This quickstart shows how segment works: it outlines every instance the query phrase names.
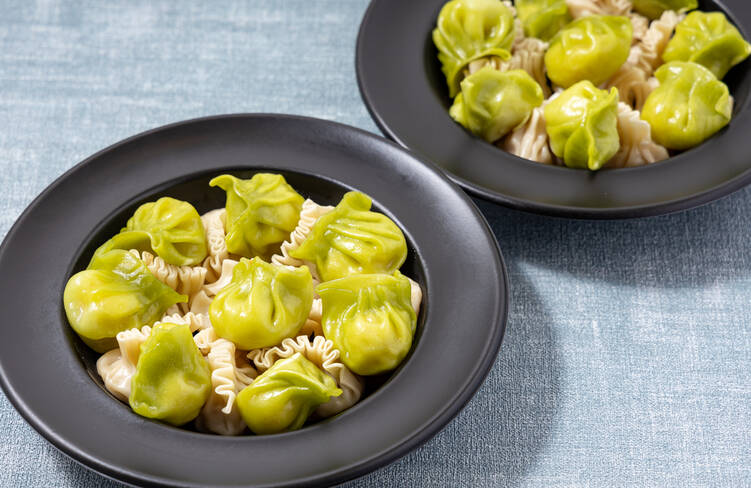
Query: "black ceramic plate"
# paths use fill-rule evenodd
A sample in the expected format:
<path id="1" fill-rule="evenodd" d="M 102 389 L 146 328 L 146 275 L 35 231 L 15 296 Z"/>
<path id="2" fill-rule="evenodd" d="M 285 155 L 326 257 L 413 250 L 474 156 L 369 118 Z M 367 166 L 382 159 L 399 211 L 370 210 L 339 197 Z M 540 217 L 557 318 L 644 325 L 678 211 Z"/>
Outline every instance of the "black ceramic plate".
<path id="1" fill-rule="evenodd" d="M 0 249 L 0 304 L 5 316 L 0 332 L 0 381 L 10 401 L 36 430 L 67 455 L 102 474 L 125 482 L 164 486 L 277 486 L 291 484 L 329 484 L 356 477 L 396 459 L 434 435 L 464 406 L 482 382 L 500 347 L 508 307 L 505 266 L 492 233 L 470 200 L 438 171 L 391 143 L 363 131 L 327 121 L 278 115 L 236 115 L 206 118 L 171 125 L 138 135 L 104 150 L 77 165 L 46 189 L 17 220 Z M 402 270 L 421 284 L 425 294 L 414 347 L 407 359 L 393 375 L 370 384 L 369 396 L 341 415 L 288 434 L 228 438 L 176 428 L 137 416 L 105 391 L 95 371 L 96 355 L 85 347 L 66 323 L 61 296 L 69 275 L 84 267 L 95 246 L 120 229 L 138 204 L 166 195 L 191 201 L 200 212 L 223 206 L 224 193 L 207 185 L 209 178 L 227 171 L 245 178 L 258 171 L 279 172 L 302 194 L 321 203 L 336 204 L 345 191 L 356 188 L 372 196 L 376 208 L 393 218 L 406 233 L 410 254 Z"/>
<path id="2" fill-rule="evenodd" d="M 438 13 L 446 0 L 373 0 L 363 20 L 358 37 L 356 67 L 361 94 L 374 120 L 388 137 L 426 157 L 446 170 L 452 179 L 474 194 L 514 208 L 554 215 L 582 218 L 619 218 L 655 215 L 690 208 L 723 196 L 751 182 L 751 157 L 747 148 L 751 125 L 749 60 L 734 68 L 725 79 L 736 101 L 735 115 L 729 127 L 702 145 L 667 161 L 643 167 L 594 172 L 544 165 L 513 156 L 470 134 L 448 116 L 450 100 L 431 37 Z M 751 5 L 745 0 L 699 1 L 702 10 L 723 10 L 738 27 L 747 39 L 751 39 Z"/>

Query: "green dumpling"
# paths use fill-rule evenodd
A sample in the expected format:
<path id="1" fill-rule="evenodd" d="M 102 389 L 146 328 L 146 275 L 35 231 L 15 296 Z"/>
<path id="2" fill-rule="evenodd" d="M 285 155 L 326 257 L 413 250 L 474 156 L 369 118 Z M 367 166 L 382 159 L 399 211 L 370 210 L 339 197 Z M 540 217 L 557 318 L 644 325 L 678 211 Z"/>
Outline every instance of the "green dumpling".
<path id="1" fill-rule="evenodd" d="M 248 258 L 258 256 L 268 259 L 296 227 L 304 199 L 287 183 L 282 175 L 260 173 L 255 175 L 249 180 L 243 180 L 230 175 L 221 175 L 211 180 L 209 185 L 221 187 L 227 194 L 226 244 L 229 252 Z"/>
<path id="2" fill-rule="evenodd" d="M 519 19 L 522 21 L 526 37 L 534 37 L 547 41 L 551 39 L 559 30 L 572 21 L 572 17 L 569 13 L 565 0 L 516 0 L 515 5 Z"/>
<path id="3" fill-rule="evenodd" d="M 711 71 L 696 63 L 675 61 L 663 65 L 654 74 L 660 83 L 659 87 L 652 92 L 646 100 L 640 116 L 651 125 L 652 139 L 669 149 L 684 150 L 698 145 L 728 124 L 731 118 L 733 103 L 726 85 L 715 78 Z"/>
<path id="4" fill-rule="evenodd" d="M 497 56 L 505 60 L 510 57 L 510 50 L 515 36 L 513 12 L 499 0 L 451 0 L 442 7 L 437 20 L 437 25 L 432 34 L 434 44 L 439 52 L 438 56 L 449 87 L 449 95 L 453 98 L 459 90 L 462 71 L 471 61 L 484 56 Z"/>
<path id="5" fill-rule="evenodd" d="M 395 369 L 409 352 L 416 327 L 416 314 L 411 304 L 411 283 L 397 271 L 393 275 L 379 274 L 368 274 L 354 275 L 320 284 L 316 289 L 322 300 L 322 325 L 325 335 L 341 353 L 342 362 L 355 373 L 363 375 L 378 374 Z"/>
<path id="6" fill-rule="evenodd" d="M 616 154 L 621 146 L 617 126 L 617 115 L 618 93 L 617 88 L 612 88 L 610 92 L 598 89 L 590 81 L 582 81 L 569 88 L 547 104 L 544 110 L 547 131 L 553 153 L 564 161 L 565 166 L 576 168 L 587 168 L 591 170 L 598 170 Z"/>
<path id="7" fill-rule="evenodd" d="M 456 98 L 450 110 L 451 117 L 460 124 L 475 134 L 490 142 L 496 141 L 527 121 L 533 109 L 541 105 L 544 99 L 542 88 L 525 70 L 516 70 L 501 72 L 489 67 L 485 67 L 461 81 L 461 92 Z"/>
<path id="8" fill-rule="evenodd" d="M 633 28 L 629 17 L 617 16 L 601 16 L 595 15 L 580 18 L 572 22 L 558 32 L 550 42 L 550 46 L 544 58 L 548 76 L 552 82 L 564 88 L 569 87 L 580 81 L 587 80 L 596 85 L 600 85 L 610 79 L 627 59 L 632 44 Z"/>
<path id="9" fill-rule="evenodd" d="M 313 263 L 321 280 L 326 281 L 343 277 L 355 273 L 391 273 L 399 268 L 405 260 L 407 255 L 406 241 L 402 232 L 396 224 L 383 214 L 370 211 L 372 200 L 365 194 L 358 192 L 347 192 L 335 209 L 318 218 L 308 236 L 298 248 L 290 252 L 290 256 Z"/>
<path id="10" fill-rule="evenodd" d="M 209 366 L 195 344 L 189 326 L 163 323 L 154 327 L 146 341 L 141 346 L 141 351 L 131 385 L 129 403 L 134 412 L 144 417 L 161 420 L 177 426 L 182 425 L 197 417 L 202 407 L 208 399 L 211 392 L 211 376 Z"/>
<path id="11" fill-rule="evenodd" d="M 731 68 L 746 59 L 751 53 L 751 46 L 742 36 L 735 26 L 731 24 L 723 13 L 719 12 L 708 13 L 697 11 L 691 13 L 677 25 L 675 34 L 668 44 L 663 54 L 663 60 L 667 63 L 673 61 L 691 61 L 707 67 L 720 81 Z"/>
<path id="12" fill-rule="evenodd" d="M 204 229 L 199 214 L 190 203 L 163 196 L 155 202 L 145 203 L 138 208 L 122 230 L 97 250 L 95 256 L 113 249 L 148 251 L 161 257 L 167 263 L 180 266 L 200 264 L 207 255 L 207 247 Z"/>
<path id="13" fill-rule="evenodd" d="M 157 320 L 162 317 L 168 308 L 177 303 L 186 302 L 187 298 L 161 282 L 149 271 L 141 260 L 126 251 L 120 250 L 113 250 L 96 256 L 87 270 L 81 271 L 70 278 L 65 287 L 63 298 L 65 310 L 69 323 L 76 332 L 90 347 L 98 352 L 104 352 L 117 346 L 114 337 L 121 331 L 153 324 Z"/>
<path id="14" fill-rule="evenodd" d="M 267 263 L 259 258 L 248 259 L 243 258 L 234 268 L 231 282 L 218 293 L 209 308 L 210 320 L 218 336 L 234 342 L 239 348 L 246 350 L 271 346 L 278 344 L 285 338 L 296 336 L 308 317 L 313 302 L 313 289 L 312 278 L 308 268 L 304 266 L 292 269 L 282 266 Z"/>
<path id="15" fill-rule="evenodd" d="M 277 361 L 273 365 L 239 393 L 236 400 L 239 411 L 250 430 L 256 434 L 273 434 L 300 429 L 316 407 L 342 394 L 333 378 L 321 370 L 316 365 L 298 352 L 288 358 Z"/>
<path id="16" fill-rule="evenodd" d="M 671 10 L 680 13 L 686 12 L 698 8 L 698 0 L 631 0 L 634 10 L 643 15 L 651 19 L 658 19 L 664 11 Z"/>

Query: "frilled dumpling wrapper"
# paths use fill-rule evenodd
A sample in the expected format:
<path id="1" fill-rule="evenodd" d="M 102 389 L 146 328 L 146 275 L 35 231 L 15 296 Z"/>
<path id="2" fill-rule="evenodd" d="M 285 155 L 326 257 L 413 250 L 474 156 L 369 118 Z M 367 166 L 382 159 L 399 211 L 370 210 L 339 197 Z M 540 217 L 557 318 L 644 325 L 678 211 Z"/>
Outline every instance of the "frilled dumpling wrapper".
<path id="1" fill-rule="evenodd" d="M 307 320 L 313 301 L 313 286 L 311 273 L 306 266 L 292 269 L 267 263 L 259 258 L 248 259 L 243 258 L 234 268 L 231 282 L 217 294 L 209 308 L 211 322 L 218 336 L 234 342 L 241 349 L 248 350 L 276 345 L 284 338 L 296 336 Z"/>
<path id="2" fill-rule="evenodd" d="M 559 30 L 572 21 L 572 17 L 569 13 L 565 0 L 516 0 L 515 5 L 518 17 L 522 20 L 525 36 L 538 38 L 546 41 L 551 39 Z"/>
<path id="3" fill-rule="evenodd" d="M 514 40 L 514 17 L 511 9 L 498 0 L 451 0 L 444 5 L 439 14 L 436 27 L 432 32 L 433 41 L 439 52 L 438 56 L 449 87 L 449 93 L 452 98 L 458 93 L 462 72 L 468 63 L 478 58 L 486 56 L 497 56 L 504 60 L 509 58 L 512 44 Z"/>
<path id="4" fill-rule="evenodd" d="M 154 202 L 145 203 L 138 208 L 119 234 L 115 235 L 95 252 L 95 256 L 113 249 L 147 251 L 160 257 L 168 264 L 180 266 L 190 266 L 200 264 L 207 255 L 207 248 L 204 230 L 200 217 L 196 210 L 190 203 L 168 197 L 163 197 Z"/>
<path id="5" fill-rule="evenodd" d="M 698 0 L 631 0 L 634 8 L 637 12 L 651 19 L 657 19 L 666 11 L 674 11 L 680 13 L 687 12 L 698 7 Z"/>
<path id="6" fill-rule="evenodd" d="M 394 222 L 383 214 L 370 211 L 372 200 L 366 195 L 360 192 L 348 192 L 334 209 L 321 216 L 315 223 L 308 236 L 298 248 L 289 252 L 290 256 L 310 264 L 315 270 L 315 274 L 324 282 L 356 273 L 391 273 L 399 268 L 405 260 L 407 255 L 406 241 L 402 232 Z"/>
<path id="7" fill-rule="evenodd" d="M 182 425 L 196 418 L 209 397 L 211 390 L 211 380 L 209 366 L 199 351 L 188 326 L 165 323 L 160 323 L 153 328 L 149 337 L 141 346 L 141 351 L 131 385 L 129 403 L 134 412 L 144 417 L 161 420 L 174 425 Z"/>
<path id="8" fill-rule="evenodd" d="M 708 13 L 697 11 L 691 13 L 676 26 L 676 32 L 663 53 L 663 60 L 667 63 L 673 61 L 691 61 L 702 65 L 709 69 L 720 81 L 732 67 L 746 59 L 751 53 L 751 45 L 742 36 L 736 27 L 732 25 L 724 14 L 720 12 L 714 12 Z"/>
<path id="9" fill-rule="evenodd" d="M 598 170 L 612 157 L 618 152 L 620 146 L 617 122 L 618 91 L 614 88 L 608 91 L 598 89 L 590 81 L 582 81 L 567 89 L 545 106 L 544 112 L 547 132 L 550 138 L 551 149 L 568 167 Z"/>
<path id="10" fill-rule="evenodd" d="M 228 252 L 249 258 L 259 256 L 268 259 L 296 226 L 304 199 L 286 181 L 282 175 L 259 173 L 246 181 L 227 174 L 216 177 L 209 182 L 210 186 L 218 186 L 227 193 L 226 208 L 226 245 Z"/>
<path id="11" fill-rule="evenodd" d="M 598 86 L 613 76 L 623 63 L 627 60 L 632 42 L 633 29 L 630 19 L 624 16 L 588 16 L 576 20 L 560 30 L 550 42 L 550 47 L 545 55 L 545 63 L 549 78 L 557 85 L 567 88 L 582 80 L 588 80 Z"/>
<path id="12" fill-rule="evenodd" d="M 236 400 L 240 413 L 251 431 L 260 435 L 292 431 L 301 428 L 310 415 L 318 406 L 328 402 L 330 398 L 339 396 L 342 392 L 337 386 L 335 380 L 298 352 L 288 358 L 278 361 L 239 393 Z"/>
<path id="13" fill-rule="evenodd" d="M 454 120 L 475 134 L 490 142 L 498 140 L 527 121 L 533 109 L 541 105 L 544 99 L 542 88 L 525 70 L 498 71 L 489 67 L 485 67 L 464 79 L 461 83 L 462 92 L 457 96 L 449 112 Z"/>
<path id="14" fill-rule="evenodd" d="M 116 346 L 114 339 L 119 332 L 152 324 L 163 316 L 169 307 L 178 303 L 186 302 L 187 298 L 161 282 L 149 271 L 141 260 L 124 250 L 113 250 L 96 256 L 88 269 L 80 272 L 71 277 L 65 287 L 63 298 L 66 315 L 71 326 L 87 345 L 98 352 L 104 352 Z"/>
<path id="15" fill-rule="evenodd" d="M 341 353 L 342 362 L 353 372 L 363 375 L 374 375 L 395 369 L 409 352 L 416 327 L 416 314 L 411 302 L 411 285 L 408 279 L 396 271 L 393 275 L 379 274 L 354 275 L 320 284 L 316 289 L 321 297 L 323 306 L 322 323 L 325 335 Z"/>
<path id="16" fill-rule="evenodd" d="M 654 73 L 661 85 L 648 96 L 640 116 L 651 125 L 653 140 L 669 149 L 684 150 L 698 145 L 728 124 L 732 115 L 733 102 L 727 86 L 716 78 L 707 68 L 695 63 L 675 61 L 662 66 Z"/>

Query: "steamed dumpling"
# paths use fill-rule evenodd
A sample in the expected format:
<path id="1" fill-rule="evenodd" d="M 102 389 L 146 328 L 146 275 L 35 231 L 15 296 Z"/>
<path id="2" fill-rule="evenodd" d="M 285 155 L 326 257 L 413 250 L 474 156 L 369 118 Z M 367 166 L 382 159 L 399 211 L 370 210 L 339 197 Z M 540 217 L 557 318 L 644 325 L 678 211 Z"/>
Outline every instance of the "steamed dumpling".
<path id="1" fill-rule="evenodd" d="M 556 156 L 563 159 L 564 164 L 569 167 L 598 170 L 618 152 L 620 146 L 617 122 L 618 91 L 613 87 L 610 92 L 596 88 L 590 81 L 582 81 L 569 88 L 547 104 L 544 110 L 547 132 L 550 138 L 551 149 Z"/>
<path id="2" fill-rule="evenodd" d="M 321 297 L 323 310 L 322 323 L 325 335 L 341 353 L 341 361 L 355 373 L 363 375 L 378 374 L 395 369 L 409 352 L 416 326 L 416 314 L 411 304 L 411 286 L 409 280 L 397 271 L 392 275 L 355 275 L 320 284 L 316 289 Z"/>
<path id="3" fill-rule="evenodd" d="M 174 425 L 182 425 L 197 417 L 202 407 L 209 397 L 211 390 L 211 382 L 209 366 L 195 344 L 189 326 L 163 323 L 153 328 L 149 337 L 141 346 L 141 351 L 132 381 L 129 402 L 134 412 L 145 417 L 162 420 Z"/>
<path id="4" fill-rule="evenodd" d="M 197 211 L 190 203 L 168 197 L 162 197 L 156 201 L 143 204 L 135 212 L 121 232 L 109 240 L 96 251 L 96 255 L 115 249 L 146 251 L 159 256 L 168 264 L 180 266 L 200 264 L 207 255 L 207 247 L 203 224 Z"/>
<path id="5" fill-rule="evenodd" d="M 460 77 L 464 68 L 470 61 L 485 56 L 497 56 L 505 60 L 510 57 L 510 51 L 514 38 L 514 20 L 512 11 L 499 0 L 451 0 L 444 5 L 439 14 L 436 27 L 432 33 L 433 41 L 439 52 L 438 56 L 449 87 L 449 94 L 453 98 L 459 90 Z"/>
<path id="6" fill-rule="evenodd" d="M 80 272 L 71 277 L 65 287 L 63 298 L 66 315 L 71 326 L 87 345 L 98 352 L 104 352 L 116 346 L 115 337 L 119 332 L 152 324 L 164 315 L 169 306 L 187 301 L 187 296 L 179 294 L 171 288 L 161 282 L 149 271 L 141 260 L 124 250 L 114 250 L 97 255 L 92 261 L 88 269 Z"/>
<path id="7" fill-rule="evenodd" d="M 318 276 L 324 281 L 340 278 L 355 273 L 392 273 L 402 265 L 407 255 L 406 241 L 402 232 L 394 222 L 383 214 L 370 211 L 372 201 L 368 196 L 360 192 L 348 192 L 334 209 L 318 218 L 308 236 L 297 249 L 292 250 L 288 255 L 309 263 L 315 268 Z"/>
<path id="8" fill-rule="evenodd" d="M 298 352 L 290 357 L 278 361 L 239 393 L 236 400 L 240 413 L 251 431 L 257 434 L 271 434 L 296 430 L 301 428 L 310 415 L 317 407 L 342 394 L 342 390 L 338 388 L 335 380 Z"/>
<path id="9" fill-rule="evenodd" d="M 576 20 L 559 31 L 550 43 L 550 47 L 545 55 L 545 64 L 550 80 L 557 85 L 567 88 L 580 81 L 585 80 L 591 81 L 594 85 L 600 85 L 612 77 L 627 59 L 631 48 L 633 31 L 632 24 L 628 17 L 616 16 L 588 16 Z"/>
<path id="10" fill-rule="evenodd" d="M 243 180 L 227 174 L 216 177 L 210 181 L 210 186 L 218 186 L 227 193 L 226 210 L 226 243 L 228 252 L 249 258 L 259 256 L 268 259 L 280 246 L 297 224 L 304 199 L 288 184 L 282 175 L 260 173 L 255 175 L 249 180 Z"/>
<path id="11" fill-rule="evenodd" d="M 240 348 L 246 350 L 277 345 L 282 339 L 295 336 L 304 324 L 311 309 L 313 298 L 313 286 L 311 274 L 306 266 L 292 269 L 267 263 L 259 258 L 248 259 L 244 258 L 234 267 L 231 282 L 216 295 L 209 308 L 211 322 L 218 336 L 233 342 Z"/>
<path id="12" fill-rule="evenodd" d="M 569 13 L 565 0 L 516 0 L 515 5 L 519 19 L 522 21 L 525 35 L 529 37 L 534 37 L 547 41 L 551 39 L 559 30 L 572 21 L 572 17 Z"/>
<path id="13" fill-rule="evenodd" d="M 698 4 L 697 0 L 631 0 L 633 4 L 633 8 L 639 13 L 651 19 L 657 19 L 666 11 L 674 11 L 680 13 L 689 11 L 697 8 Z"/>
<path id="14" fill-rule="evenodd" d="M 450 110 L 451 117 L 460 124 L 475 134 L 490 142 L 496 141 L 527 121 L 533 109 L 543 103 L 543 91 L 539 84 L 524 70 L 499 71 L 486 67 L 464 79 L 461 83 L 461 92 L 456 98 Z"/>
<path id="15" fill-rule="evenodd" d="M 708 13 L 697 11 L 691 13 L 681 22 L 676 27 L 676 33 L 667 46 L 663 54 L 664 62 L 679 61 L 690 61 L 706 66 L 720 81 L 725 75 L 729 69 L 746 59 L 751 53 L 751 46 L 742 36 L 735 26 L 731 24 L 723 13 L 719 12 Z"/>
<path id="16" fill-rule="evenodd" d="M 684 150 L 698 145 L 728 124 L 731 118 L 733 103 L 727 86 L 716 78 L 708 69 L 696 63 L 675 61 L 664 65 L 656 71 L 655 75 L 661 85 L 651 93 L 644 104 L 641 117 L 650 124 L 654 140 L 669 149 Z"/>

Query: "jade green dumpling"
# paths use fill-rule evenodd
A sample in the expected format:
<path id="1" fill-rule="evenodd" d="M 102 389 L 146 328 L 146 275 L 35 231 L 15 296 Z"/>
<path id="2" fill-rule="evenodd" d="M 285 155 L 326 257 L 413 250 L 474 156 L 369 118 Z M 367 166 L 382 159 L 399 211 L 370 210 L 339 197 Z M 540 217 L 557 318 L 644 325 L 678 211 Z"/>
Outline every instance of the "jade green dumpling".
<path id="1" fill-rule="evenodd" d="M 209 365 L 197 348 L 188 325 L 180 325 L 163 323 L 154 327 L 146 341 L 141 346 L 141 351 L 132 381 L 129 403 L 134 412 L 145 417 L 162 420 L 171 424 L 179 426 L 197 417 L 202 407 L 209 397 L 211 390 L 211 381 Z"/>
<path id="2" fill-rule="evenodd" d="M 241 416 L 252 432 L 256 434 L 273 434 L 300 429 L 316 407 L 343 393 L 338 387 L 335 380 L 298 352 L 288 358 L 277 361 L 273 365 L 239 393 L 236 400 Z"/>
<path id="3" fill-rule="evenodd" d="M 617 88 L 612 88 L 610 92 L 598 89 L 590 81 L 582 81 L 567 89 L 545 106 L 544 113 L 546 124 L 546 130 L 550 138 L 551 149 L 568 167 L 598 170 L 616 154 L 620 147 L 620 140 L 617 128 L 617 115 L 618 93 Z"/>
<path id="4" fill-rule="evenodd" d="M 162 258 L 166 263 L 180 266 L 200 264 L 207 255 L 207 247 L 203 224 L 197 211 L 190 203 L 163 196 L 155 202 L 145 203 L 138 208 L 122 230 L 97 250 L 95 256 L 113 249 L 148 251 Z"/>
<path id="5" fill-rule="evenodd" d="M 666 63 L 673 61 L 691 61 L 702 65 L 710 70 L 720 81 L 732 67 L 746 59 L 751 53 L 751 46 L 742 36 L 735 26 L 731 24 L 723 13 L 719 12 L 708 13 L 696 11 L 691 13 L 677 25 L 675 34 L 668 44 L 663 54 L 663 59 Z"/>
<path id="6" fill-rule="evenodd" d="M 210 181 L 210 186 L 217 186 L 227 193 L 226 207 L 226 243 L 228 252 L 249 258 L 258 256 L 268 259 L 296 227 L 304 199 L 288 184 L 282 175 L 260 173 L 246 181 L 227 174 L 216 177 Z"/>
<path id="7" fill-rule="evenodd" d="M 729 123 L 732 115 L 733 102 L 726 84 L 720 81 L 706 68 L 696 63 L 675 61 L 662 66 L 654 73 L 661 85 L 647 97 L 640 117 L 650 124 L 653 139 L 667 148 L 675 150 L 684 150 L 700 144 Z"/>
<path id="8" fill-rule="evenodd" d="M 550 42 L 550 46 L 544 58 L 548 76 L 552 82 L 564 88 L 569 87 L 580 81 L 587 80 L 596 85 L 600 85 L 610 79 L 627 59 L 632 44 L 633 28 L 629 17 L 593 15 L 577 19 L 560 30 Z"/>
<path id="9" fill-rule="evenodd" d="M 538 38 L 548 42 L 559 30 L 572 21 L 572 17 L 569 13 L 565 0 L 516 0 L 515 5 L 519 19 L 523 22 L 524 31 L 526 36 Z"/>
<path id="10" fill-rule="evenodd" d="M 459 90 L 459 85 L 463 69 L 472 61 L 483 56 L 496 56 L 505 60 L 510 57 L 510 50 L 515 36 L 513 12 L 499 0 L 451 0 L 442 7 L 437 20 L 437 25 L 432 34 L 434 44 L 439 51 L 438 58 L 442 65 L 442 71 L 446 77 L 449 88 L 449 95 L 453 98 Z"/>
<path id="11" fill-rule="evenodd" d="M 392 273 L 402 265 L 407 255 L 406 241 L 402 232 L 394 222 L 383 214 L 370 211 L 372 200 L 366 195 L 359 192 L 347 192 L 335 209 L 318 218 L 307 237 L 298 248 L 290 252 L 291 256 L 314 264 L 318 275 L 323 282 L 343 277 L 355 273 Z"/>
<path id="12" fill-rule="evenodd" d="M 544 99 L 542 88 L 525 70 L 514 70 L 502 72 L 489 67 L 485 67 L 461 81 L 461 92 L 456 98 L 449 112 L 454 120 L 475 134 L 490 142 L 496 141 L 527 121 L 533 109 L 541 105 Z"/>
<path id="13" fill-rule="evenodd" d="M 114 337 L 121 331 L 153 324 L 157 320 L 162 317 L 169 307 L 177 303 L 186 302 L 187 298 L 161 282 L 149 271 L 141 260 L 124 250 L 113 250 L 95 256 L 88 269 L 80 272 L 71 277 L 65 287 L 63 299 L 68 321 L 76 332 L 90 347 L 98 352 L 104 352 L 117 346 Z"/>
<path id="14" fill-rule="evenodd" d="M 334 346 L 340 351 L 342 362 L 355 373 L 363 375 L 374 375 L 395 369 L 409 352 L 416 327 L 416 314 L 410 302 L 411 285 L 408 279 L 397 271 L 392 274 L 367 274 L 353 275 L 320 284 L 316 289 L 322 300 L 322 325 L 325 337 L 333 342 Z"/>
<path id="15" fill-rule="evenodd" d="M 658 19 L 664 11 L 671 10 L 680 13 L 686 12 L 698 8 L 698 0 L 631 0 L 634 10 L 650 19 Z"/>
<path id="16" fill-rule="evenodd" d="M 216 295 L 209 308 L 210 320 L 217 334 L 221 337 L 233 342 L 240 348 L 246 350 L 277 345 L 282 339 L 295 336 L 304 324 L 311 309 L 313 298 L 313 289 L 312 276 L 306 266 L 293 269 L 265 262 L 259 258 L 248 259 L 243 258 L 234 268 L 231 282 Z"/>

